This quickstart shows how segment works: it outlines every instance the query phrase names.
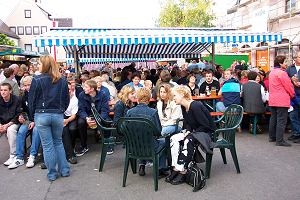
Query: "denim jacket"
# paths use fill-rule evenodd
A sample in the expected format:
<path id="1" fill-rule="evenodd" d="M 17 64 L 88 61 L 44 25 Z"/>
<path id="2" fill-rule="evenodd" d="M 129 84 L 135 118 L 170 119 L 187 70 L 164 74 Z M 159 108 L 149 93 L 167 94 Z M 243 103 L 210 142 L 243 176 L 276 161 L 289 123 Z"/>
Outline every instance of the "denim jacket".
<path id="1" fill-rule="evenodd" d="M 87 95 L 84 91 L 82 92 L 81 92 L 78 98 L 78 114 L 80 118 L 86 119 L 86 117 L 88 117 L 92 115 L 91 106 L 92 100 L 91 96 Z M 102 90 L 98 91 L 95 97 L 95 102 L 94 102 L 97 110 L 100 114 L 102 118 L 106 119 L 110 119 L 108 113 L 109 115 L 109 101 L 108 103 L 109 98 L 106 98 L 105 94 Z"/>
<path id="2" fill-rule="evenodd" d="M 158 111 L 155 109 L 149 107 L 145 104 L 141 103 L 136 106 L 137 107 L 132 108 L 127 111 L 126 117 L 140 117 L 148 119 L 154 123 L 154 124 L 158 129 L 160 133 L 162 129 L 158 114 Z"/>
<path id="3" fill-rule="evenodd" d="M 63 113 L 67 108 L 69 104 L 70 99 L 69 95 L 67 81 L 63 78 L 59 79 L 56 83 L 52 83 L 52 77 L 48 74 L 42 74 L 37 76 L 33 77 L 29 93 L 28 101 L 29 113 L 29 117 L 32 122 L 33 120 L 34 113 Z"/>

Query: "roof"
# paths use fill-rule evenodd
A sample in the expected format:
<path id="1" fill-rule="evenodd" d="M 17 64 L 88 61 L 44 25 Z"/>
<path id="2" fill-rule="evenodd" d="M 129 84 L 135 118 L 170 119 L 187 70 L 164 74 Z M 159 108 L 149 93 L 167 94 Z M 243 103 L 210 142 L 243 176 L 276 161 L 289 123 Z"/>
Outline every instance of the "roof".
<path id="1" fill-rule="evenodd" d="M 74 50 L 76 50 L 80 58 L 94 59 L 111 58 L 118 58 L 123 59 L 127 58 L 138 59 L 142 58 L 147 59 L 172 58 L 195 58 L 202 52 L 208 49 L 212 43 L 230 43 L 253 42 L 269 42 L 273 41 L 278 42 L 282 40 L 282 33 L 276 33 L 237 31 L 233 29 L 203 28 L 117 28 L 103 29 L 65 28 L 56 28 L 36 37 L 35 42 L 36 46 L 40 47 L 49 46 L 63 46 L 67 53 L 67 58 L 72 58 Z"/>
<path id="2" fill-rule="evenodd" d="M 73 27 L 73 19 L 71 18 L 53 18 L 53 20 L 58 22 L 58 27 Z"/>
<path id="3" fill-rule="evenodd" d="M 4 34 L 12 38 L 19 39 L 21 38 L 18 36 L 18 35 L 11 31 L 9 27 L 0 19 L 0 33 Z"/>

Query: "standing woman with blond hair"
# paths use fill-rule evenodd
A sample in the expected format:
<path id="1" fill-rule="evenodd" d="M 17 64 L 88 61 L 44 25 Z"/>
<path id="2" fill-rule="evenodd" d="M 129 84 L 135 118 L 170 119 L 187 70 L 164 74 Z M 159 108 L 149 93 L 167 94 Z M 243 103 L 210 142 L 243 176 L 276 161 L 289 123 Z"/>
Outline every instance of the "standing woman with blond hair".
<path id="1" fill-rule="evenodd" d="M 45 164 L 48 170 L 48 176 L 49 181 L 53 181 L 57 179 L 59 175 L 63 177 L 66 177 L 70 175 L 70 169 L 66 159 L 66 157 L 62 141 L 62 134 L 64 123 L 64 118 L 63 114 L 69 104 L 70 100 L 68 92 L 68 85 L 65 79 L 62 78 L 59 69 L 52 56 L 42 56 L 38 62 L 39 71 L 41 74 L 33 78 L 29 94 L 29 101 L 28 99 L 30 117 L 35 123 L 35 125 L 40 136 L 43 149 L 43 153 Z"/>

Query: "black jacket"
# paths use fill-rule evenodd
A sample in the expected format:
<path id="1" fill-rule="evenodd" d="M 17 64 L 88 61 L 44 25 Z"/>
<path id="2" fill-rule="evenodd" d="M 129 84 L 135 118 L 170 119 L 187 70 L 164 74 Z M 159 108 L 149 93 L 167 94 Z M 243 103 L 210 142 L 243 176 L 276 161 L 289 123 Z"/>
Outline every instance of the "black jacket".
<path id="1" fill-rule="evenodd" d="M 17 96 L 11 95 L 10 101 L 7 103 L 6 104 L 1 96 L 0 99 L 0 122 L 1 124 L 5 124 L 11 122 L 15 123 L 13 124 L 18 124 L 18 118 L 21 113 L 21 101 Z"/>

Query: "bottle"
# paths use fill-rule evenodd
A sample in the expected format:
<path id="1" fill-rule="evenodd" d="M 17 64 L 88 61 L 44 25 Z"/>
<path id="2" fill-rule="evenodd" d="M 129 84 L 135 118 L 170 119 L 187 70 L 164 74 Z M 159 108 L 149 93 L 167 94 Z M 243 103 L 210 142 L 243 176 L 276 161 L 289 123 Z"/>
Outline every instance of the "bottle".
<path id="1" fill-rule="evenodd" d="M 206 86 L 206 90 L 204 91 L 206 91 L 206 95 L 209 96 L 210 96 L 210 93 L 209 86 Z"/>

